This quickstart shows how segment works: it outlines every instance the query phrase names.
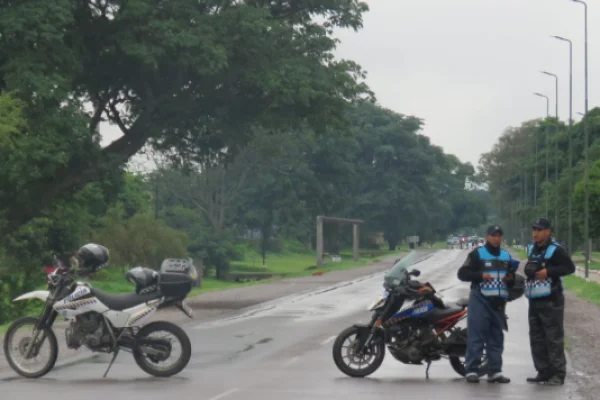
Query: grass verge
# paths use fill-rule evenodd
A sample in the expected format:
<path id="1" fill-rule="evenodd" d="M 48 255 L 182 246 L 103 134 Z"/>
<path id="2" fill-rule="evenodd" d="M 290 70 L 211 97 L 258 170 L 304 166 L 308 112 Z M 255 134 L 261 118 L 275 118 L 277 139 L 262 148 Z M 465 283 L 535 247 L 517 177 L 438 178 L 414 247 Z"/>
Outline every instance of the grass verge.
<path id="1" fill-rule="evenodd" d="M 564 278 L 563 283 L 565 288 L 575 293 L 577 297 L 592 302 L 597 305 L 600 305 L 600 285 L 592 281 L 587 281 L 584 279 L 574 276 L 568 276 Z"/>
<path id="2" fill-rule="evenodd" d="M 527 258 L 527 253 L 525 250 L 518 248 L 510 248 L 509 251 L 512 255 L 516 257 L 520 260 L 526 260 Z"/>

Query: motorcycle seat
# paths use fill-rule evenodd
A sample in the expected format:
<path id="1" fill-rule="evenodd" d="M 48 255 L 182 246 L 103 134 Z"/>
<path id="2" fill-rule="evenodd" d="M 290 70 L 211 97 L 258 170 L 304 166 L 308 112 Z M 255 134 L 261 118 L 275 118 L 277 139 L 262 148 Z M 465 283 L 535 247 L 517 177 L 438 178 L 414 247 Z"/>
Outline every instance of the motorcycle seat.
<path id="1" fill-rule="evenodd" d="M 160 293 L 156 292 L 145 294 L 136 294 L 135 292 L 124 294 L 110 294 L 103 292 L 93 287 L 90 292 L 101 302 L 110 309 L 116 311 L 122 311 L 161 297 L 163 296 Z"/>

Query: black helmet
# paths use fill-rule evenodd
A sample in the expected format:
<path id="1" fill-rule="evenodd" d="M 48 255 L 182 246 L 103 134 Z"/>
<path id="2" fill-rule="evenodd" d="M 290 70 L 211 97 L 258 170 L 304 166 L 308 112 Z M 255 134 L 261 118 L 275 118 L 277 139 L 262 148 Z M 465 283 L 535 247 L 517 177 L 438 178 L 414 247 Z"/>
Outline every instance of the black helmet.
<path id="1" fill-rule="evenodd" d="M 139 266 L 129 270 L 125 274 L 126 279 L 131 283 L 135 284 L 136 288 L 136 293 L 147 292 L 157 289 L 155 286 L 158 281 L 158 273 L 152 269 Z"/>
<path id="2" fill-rule="evenodd" d="M 95 271 L 107 265 L 109 261 L 109 253 L 108 249 L 100 245 L 91 243 L 83 246 L 79 249 L 77 253 L 79 264 L 81 267 Z"/>
<path id="3" fill-rule="evenodd" d="M 523 296 L 525 288 L 525 277 L 519 274 L 515 274 L 514 282 L 513 284 L 509 289 L 509 297 L 507 301 L 512 301 L 517 299 Z"/>
<path id="4" fill-rule="evenodd" d="M 536 273 L 543 268 L 540 262 L 536 260 L 529 260 L 525 266 L 524 268 L 524 272 L 527 278 L 532 279 L 534 278 Z"/>

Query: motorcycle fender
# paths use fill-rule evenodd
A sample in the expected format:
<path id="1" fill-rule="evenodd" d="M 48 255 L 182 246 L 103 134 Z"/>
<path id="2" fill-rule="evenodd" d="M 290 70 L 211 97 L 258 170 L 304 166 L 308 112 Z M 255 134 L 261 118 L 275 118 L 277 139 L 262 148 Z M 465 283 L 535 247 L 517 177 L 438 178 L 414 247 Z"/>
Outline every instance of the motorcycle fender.
<path id="1" fill-rule="evenodd" d="M 49 291 L 43 290 L 37 290 L 39 291 L 34 291 L 26 293 L 14 299 L 13 301 L 19 301 L 31 299 L 37 299 L 46 302 L 47 299 L 49 295 Z"/>

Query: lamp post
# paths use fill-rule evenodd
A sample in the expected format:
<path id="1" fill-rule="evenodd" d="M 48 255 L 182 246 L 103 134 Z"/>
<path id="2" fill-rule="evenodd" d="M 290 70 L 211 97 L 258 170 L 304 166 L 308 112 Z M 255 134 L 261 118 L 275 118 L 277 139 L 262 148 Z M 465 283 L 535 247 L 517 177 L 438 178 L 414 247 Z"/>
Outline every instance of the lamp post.
<path id="1" fill-rule="evenodd" d="M 545 161 L 546 167 L 545 165 L 546 183 L 548 180 L 548 132 L 547 128 L 545 129 L 546 133 L 546 154 Z M 547 119 L 549 116 L 549 97 L 539 93 L 534 93 L 534 95 L 545 98 L 546 99 L 547 111 Z M 545 215 L 547 218 L 548 214 L 548 198 L 546 194 L 545 199 Z"/>
<path id="2" fill-rule="evenodd" d="M 589 132 L 589 125 L 588 118 L 584 117 L 584 163 L 584 187 L 585 191 L 584 212 L 584 237 L 585 259 L 585 277 L 589 279 L 589 261 L 590 257 L 589 238 L 589 178 L 588 154 Z M 582 0 L 570 0 L 584 5 L 584 20 L 585 60 L 585 114 L 587 117 L 588 111 L 588 22 L 587 3 Z"/>
<path id="3" fill-rule="evenodd" d="M 572 210 L 573 182 L 572 159 L 572 154 L 573 150 L 572 145 L 572 127 L 573 123 L 572 112 L 572 62 L 572 41 L 560 36 L 552 36 L 553 38 L 569 43 L 569 121 L 568 144 L 568 158 L 569 180 L 568 203 L 568 243 L 569 253 L 572 254 L 572 248 L 573 244 L 572 240 Z"/>
<path id="4" fill-rule="evenodd" d="M 558 84 L 558 75 L 545 71 L 540 72 L 544 74 L 555 78 L 555 115 L 556 119 L 555 132 L 555 153 L 554 157 L 555 179 L 555 192 L 556 192 L 554 208 L 554 227 L 557 237 L 558 235 L 558 224 L 559 226 L 558 217 L 558 96 L 559 87 Z"/>

